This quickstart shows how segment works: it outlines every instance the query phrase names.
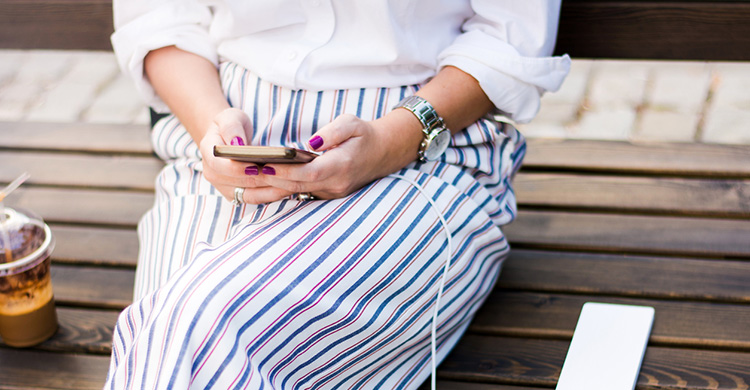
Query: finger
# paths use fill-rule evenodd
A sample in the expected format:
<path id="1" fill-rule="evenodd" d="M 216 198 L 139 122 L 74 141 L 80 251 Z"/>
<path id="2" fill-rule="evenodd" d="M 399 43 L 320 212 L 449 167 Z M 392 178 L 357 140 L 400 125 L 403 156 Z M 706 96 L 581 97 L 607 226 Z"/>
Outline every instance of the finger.
<path id="1" fill-rule="evenodd" d="M 257 183 L 283 189 L 291 193 L 314 192 L 338 193 L 346 190 L 345 186 L 352 166 L 349 154 L 340 152 L 340 150 L 334 149 L 306 164 L 276 164 L 263 166 L 258 177 Z"/>
<path id="2" fill-rule="evenodd" d="M 246 188 L 243 195 L 243 199 L 244 203 L 253 204 L 261 204 L 274 202 L 286 198 L 294 193 L 275 187 L 259 187 L 257 188 Z"/>
<path id="3" fill-rule="evenodd" d="M 207 179 L 213 183 L 220 183 L 238 186 L 253 186 L 257 185 L 255 181 L 260 170 L 257 165 L 244 162 L 235 161 L 227 158 L 213 156 L 213 146 L 217 144 L 224 144 L 221 136 L 215 131 L 211 131 L 206 134 L 201 142 L 201 153 L 203 157 L 204 166 L 209 167 L 203 171 L 207 174 Z"/>
<path id="4" fill-rule="evenodd" d="M 237 145 L 248 145 L 248 139 L 252 134 L 252 125 L 248 115 L 242 110 L 235 108 L 227 108 L 220 113 L 213 119 L 218 128 L 218 133 L 220 134 L 224 144 Z"/>
<path id="5" fill-rule="evenodd" d="M 230 201 L 234 201 L 234 193 L 236 188 L 244 188 L 245 190 L 243 196 L 243 203 L 251 203 L 256 204 L 250 201 L 256 199 L 252 196 L 248 195 L 255 191 L 261 191 L 261 193 L 273 188 L 268 186 L 248 187 L 240 186 L 220 185 L 215 187 L 224 198 Z M 285 196 L 291 195 L 287 193 Z M 278 188 L 273 190 L 278 191 Z"/>
<path id="6" fill-rule="evenodd" d="M 308 144 L 312 150 L 321 151 L 328 150 L 344 142 L 348 139 L 355 135 L 359 125 L 361 125 L 362 120 L 351 114 L 343 114 L 330 123 L 320 128 L 309 140 Z"/>

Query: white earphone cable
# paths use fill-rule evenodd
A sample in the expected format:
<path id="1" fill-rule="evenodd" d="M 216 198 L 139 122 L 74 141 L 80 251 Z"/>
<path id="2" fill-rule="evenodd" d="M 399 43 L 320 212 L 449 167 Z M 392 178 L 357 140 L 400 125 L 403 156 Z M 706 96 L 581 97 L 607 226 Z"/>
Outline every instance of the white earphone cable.
<path id="1" fill-rule="evenodd" d="M 440 306 L 440 299 L 443 292 L 447 274 L 450 267 L 450 263 L 452 256 L 452 243 L 451 238 L 452 234 L 448 228 L 448 224 L 443 215 L 438 211 L 439 209 L 431 197 L 429 197 L 423 187 L 415 181 L 402 175 L 392 174 L 388 176 L 406 181 L 416 188 L 420 193 L 430 204 L 437 215 L 443 227 L 447 237 L 447 256 L 442 276 L 440 281 L 434 308 L 431 329 L 431 364 L 432 368 L 431 377 L 431 389 L 436 390 L 437 349 L 437 325 Z"/>

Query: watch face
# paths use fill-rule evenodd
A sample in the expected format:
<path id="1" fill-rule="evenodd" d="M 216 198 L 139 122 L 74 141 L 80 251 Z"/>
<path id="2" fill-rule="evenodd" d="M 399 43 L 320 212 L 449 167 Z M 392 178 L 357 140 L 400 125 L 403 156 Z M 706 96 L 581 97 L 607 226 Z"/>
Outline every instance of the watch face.
<path id="1" fill-rule="evenodd" d="M 425 158 L 430 161 L 438 159 L 446 150 L 450 142 L 451 137 L 451 133 L 445 128 L 441 128 L 437 133 L 433 132 L 430 139 L 428 144 L 425 150 Z"/>

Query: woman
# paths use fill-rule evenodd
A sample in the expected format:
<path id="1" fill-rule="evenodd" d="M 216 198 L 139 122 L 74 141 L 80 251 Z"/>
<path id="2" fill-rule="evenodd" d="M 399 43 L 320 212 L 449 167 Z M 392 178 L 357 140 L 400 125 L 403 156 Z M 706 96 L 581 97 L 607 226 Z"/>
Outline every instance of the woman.
<path id="1" fill-rule="evenodd" d="M 509 249 L 500 227 L 514 219 L 515 201 L 510 181 L 524 154 L 523 138 L 513 127 L 494 120 L 493 114 L 504 114 L 518 121 L 529 121 L 538 110 L 540 94 L 558 88 L 569 68 L 568 57 L 551 57 L 560 1 L 439 0 L 180 1 L 116 0 L 113 45 L 123 70 L 132 76 L 148 103 L 158 111 L 173 113 L 153 126 L 154 151 L 168 163 L 157 179 L 156 202 L 138 226 L 141 245 L 133 304 L 123 312 L 117 324 L 107 388 L 322 388 L 417 388 L 455 344 L 494 283 Z M 212 156 L 213 145 L 286 145 L 322 153 L 308 164 L 249 164 Z M 442 146 L 443 127 L 450 130 L 450 145 Z"/>

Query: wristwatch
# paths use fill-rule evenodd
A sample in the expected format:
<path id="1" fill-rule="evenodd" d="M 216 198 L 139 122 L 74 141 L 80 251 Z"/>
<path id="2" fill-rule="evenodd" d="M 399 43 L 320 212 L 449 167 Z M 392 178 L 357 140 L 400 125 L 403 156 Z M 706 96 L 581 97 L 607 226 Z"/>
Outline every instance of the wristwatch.
<path id="1" fill-rule="evenodd" d="M 449 144 L 451 135 L 450 131 L 446 128 L 443 120 L 437 113 L 431 104 L 419 96 L 414 95 L 405 98 L 394 107 L 394 109 L 403 108 L 408 110 L 413 113 L 422 124 L 423 137 L 418 153 L 418 157 L 420 162 L 432 161 L 438 159 L 445 151 Z"/>

